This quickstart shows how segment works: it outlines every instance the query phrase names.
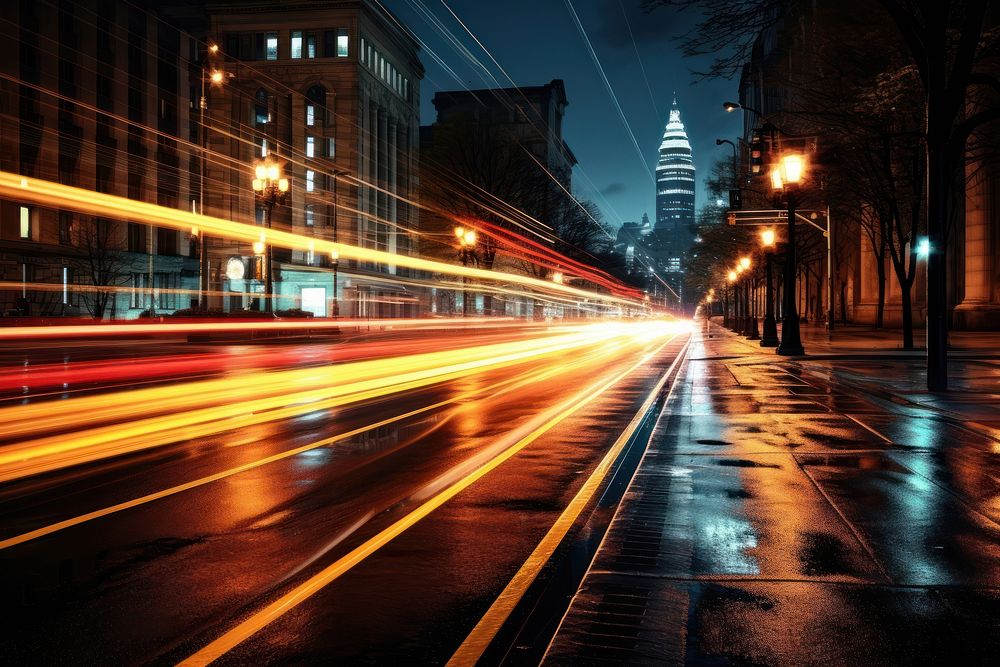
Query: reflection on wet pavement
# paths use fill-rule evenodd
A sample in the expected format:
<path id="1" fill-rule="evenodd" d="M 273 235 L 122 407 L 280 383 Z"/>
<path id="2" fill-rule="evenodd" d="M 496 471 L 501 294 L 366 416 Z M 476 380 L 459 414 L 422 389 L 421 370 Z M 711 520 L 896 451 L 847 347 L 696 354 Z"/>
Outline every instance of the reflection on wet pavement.
<path id="1" fill-rule="evenodd" d="M 901 399 L 878 394 L 878 388 L 911 381 L 919 363 L 786 362 L 748 351 L 729 337 L 693 340 L 690 357 L 604 543 L 545 658 L 550 665 L 608 661 L 666 664 L 895 664 L 964 661 L 972 665 L 995 661 L 1000 643 L 1000 451 L 988 431 L 947 415 L 949 401 L 914 390 Z M 995 393 L 999 367 L 987 362 L 963 377 L 956 399 L 965 414 L 997 409 L 981 393 L 990 386 Z M 877 390 L 862 393 L 852 381 L 862 378 Z"/>

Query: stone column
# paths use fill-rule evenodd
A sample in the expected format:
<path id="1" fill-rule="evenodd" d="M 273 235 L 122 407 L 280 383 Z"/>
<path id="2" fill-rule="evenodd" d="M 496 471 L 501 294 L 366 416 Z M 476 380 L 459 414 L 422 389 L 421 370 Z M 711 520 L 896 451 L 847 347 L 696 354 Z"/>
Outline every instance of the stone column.
<path id="1" fill-rule="evenodd" d="M 998 228 L 997 212 L 993 203 L 995 199 L 996 166 L 990 163 L 970 162 L 966 167 L 965 237 L 964 252 L 965 266 L 964 275 L 958 279 L 964 279 L 964 298 L 954 311 L 954 327 L 961 329 L 995 329 L 1000 327 L 1000 305 L 997 301 L 996 272 L 996 255 L 994 249 L 997 240 Z"/>

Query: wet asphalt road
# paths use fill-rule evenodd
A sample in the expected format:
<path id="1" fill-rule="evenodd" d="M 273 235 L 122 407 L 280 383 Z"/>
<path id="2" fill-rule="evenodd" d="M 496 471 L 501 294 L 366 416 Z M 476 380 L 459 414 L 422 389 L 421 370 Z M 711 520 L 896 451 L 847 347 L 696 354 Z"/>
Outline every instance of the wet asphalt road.
<path id="1" fill-rule="evenodd" d="M 509 445 L 534 420 L 586 388 L 628 371 L 667 339 L 614 348 L 568 353 L 545 361 L 486 372 L 358 404 L 187 441 L 0 486 L 0 540 L 166 490 L 166 495 L 0 550 L 0 583 L 4 597 L 0 654 L 5 662 L 20 664 L 172 663 L 184 658 L 413 511 L 415 507 Z M 446 661 L 524 561 L 642 403 L 680 347 L 676 341 L 608 390 L 324 588 L 223 656 L 221 663 L 314 662 L 428 663 Z M 35 352 L 39 364 L 98 364 L 110 358 L 140 365 L 149 357 L 189 356 L 199 363 L 199 377 L 240 376 L 240 350 L 250 350 L 253 365 L 269 368 L 330 362 L 330 347 L 353 359 L 382 354 L 378 336 L 347 345 L 189 346 L 181 342 L 124 348 L 106 344 Z M 37 388 L 38 400 L 105 391 L 98 379 L 63 388 L 57 373 Z M 235 467 L 354 430 L 355 434 L 292 456 L 230 474 Z M 459 346 L 463 342 L 440 335 L 406 335 L 407 348 Z M 169 368 L 152 381 L 174 382 L 191 369 Z M 29 401 L 33 392 L 8 387 L 5 401 Z M 23 351 L 0 351 L 7 368 L 23 361 Z"/>

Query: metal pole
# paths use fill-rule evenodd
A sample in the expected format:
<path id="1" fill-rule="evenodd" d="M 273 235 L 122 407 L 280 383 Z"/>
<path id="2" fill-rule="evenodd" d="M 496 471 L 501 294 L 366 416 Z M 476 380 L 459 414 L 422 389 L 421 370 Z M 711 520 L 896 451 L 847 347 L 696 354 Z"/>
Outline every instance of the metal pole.
<path id="1" fill-rule="evenodd" d="M 335 318 L 339 316 L 338 281 L 339 253 L 337 258 L 333 260 L 333 295 L 332 314 Z M 334 185 L 333 239 L 334 243 L 338 243 L 338 214 L 339 216 L 338 179 L 336 170 L 333 175 Z"/>
<path id="2" fill-rule="evenodd" d="M 207 107 L 206 90 L 206 70 L 203 63 L 201 70 L 201 92 L 199 117 L 201 145 L 199 191 L 199 215 L 205 215 L 204 203 L 207 154 L 207 129 L 205 123 L 205 112 Z M 209 290 L 209 280 L 208 239 L 203 229 L 199 229 L 199 310 L 207 311 L 207 294 Z"/>
<path id="3" fill-rule="evenodd" d="M 747 340 L 760 340 L 760 335 L 758 325 L 757 293 L 755 276 L 748 278 L 750 299 L 750 315 Z"/>
<path id="4" fill-rule="evenodd" d="M 462 280 L 463 288 L 462 292 L 463 296 L 463 317 L 467 317 L 469 313 L 469 305 L 467 285 L 467 276 L 463 275 Z M 463 267 L 467 267 L 468 260 L 467 249 L 463 248 L 461 251 L 461 255 Z"/>
<path id="5" fill-rule="evenodd" d="M 827 208 L 827 229 L 826 233 L 827 249 L 828 292 L 828 333 L 832 335 L 834 329 L 835 309 L 834 288 L 835 282 L 833 272 L 832 258 L 833 236 L 833 229 L 830 214 L 830 207 L 828 203 Z"/>
<path id="6" fill-rule="evenodd" d="M 789 192 L 787 207 L 787 242 L 786 259 L 784 267 L 783 310 L 781 341 L 777 349 L 777 353 L 783 355 L 801 355 L 805 353 L 801 342 L 796 300 L 796 268 L 795 212 L 796 204 L 794 192 Z"/>
<path id="7" fill-rule="evenodd" d="M 772 276 L 772 252 L 765 252 L 765 315 L 763 325 L 763 335 L 760 342 L 760 347 L 775 347 L 779 344 L 774 309 L 774 296 Z"/>
<path id="8" fill-rule="evenodd" d="M 272 244 L 269 238 L 265 244 L 265 312 L 274 312 L 272 295 L 273 285 L 272 263 L 273 261 Z M 265 219 L 266 227 L 269 231 L 272 226 L 272 215 L 274 206 L 274 202 L 269 198 L 264 201 L 265 209 Z"/>

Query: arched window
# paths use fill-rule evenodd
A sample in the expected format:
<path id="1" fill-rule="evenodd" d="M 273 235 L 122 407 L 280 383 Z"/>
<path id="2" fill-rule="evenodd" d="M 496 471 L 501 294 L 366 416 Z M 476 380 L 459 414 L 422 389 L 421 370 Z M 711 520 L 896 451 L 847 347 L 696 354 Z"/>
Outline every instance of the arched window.
<path id="1" fill-rule="evenodd" d="M 263 89 L 259 89 L 255 94 L 254 107 L 254 121 L 256 126 L 266 126 L 269 121 L 268 96 L 267 92 Z"/>

